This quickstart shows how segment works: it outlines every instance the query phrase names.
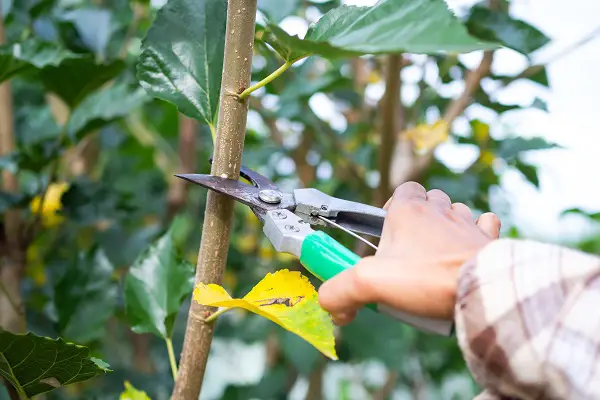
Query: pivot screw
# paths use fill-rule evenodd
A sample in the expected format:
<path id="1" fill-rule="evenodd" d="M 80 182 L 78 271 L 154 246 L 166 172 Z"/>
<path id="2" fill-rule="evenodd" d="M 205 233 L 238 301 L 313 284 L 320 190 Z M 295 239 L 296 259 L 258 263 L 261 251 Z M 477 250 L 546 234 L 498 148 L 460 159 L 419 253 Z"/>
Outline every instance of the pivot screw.
<path id="1" fill-rule="evenodd" d="M 293 225 L 286 225 L 285 228 L 286 231 L 294 232 L 298 233 L 300 230 L 301 229 Z"/>
<path id="2" fill-rule="evenodd" d="M 265 190 L 261 190 L 259 193 L 259 199 L 264 202 L 266 203 L 273 204 L 277 204 L 281 202 L 282 198 L 281 194 L 274 190 L 269 189 Z"/>
<path id="3" fill-rule="evenodd" d="M 322 211 L 327 211 L 327 206 L 326 205 L 322 205 L 321 208 Z"/>

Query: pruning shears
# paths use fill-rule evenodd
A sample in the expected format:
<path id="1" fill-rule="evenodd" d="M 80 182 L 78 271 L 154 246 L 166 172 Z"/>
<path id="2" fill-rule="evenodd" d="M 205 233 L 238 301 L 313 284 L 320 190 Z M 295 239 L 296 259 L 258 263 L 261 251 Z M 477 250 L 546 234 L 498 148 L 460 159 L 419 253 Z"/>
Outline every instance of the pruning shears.
<path id="1" fill-rule="evenodd" d="M 281 191 L 278 186 L 261 174 L 242 166 L 239 174 L 248 181 L 250 185 L 237 180 L 204 174 L 175 174 L 180 178 L 230 197 L 248 206 L 262 223 L 264 233 L 277 251 L 291 254 L 299 258 L 300 262 L 309 272 L 322 281 L 326 281 L 341 272 L 352 267 L 360 260 L 359 256 L 349 250 L 323 231 L 312 230 L 311 226 L 332 226 L 345 231 L 362 240 L 359 234 L 381 237 L 386 211 L 372 206 L 333 197 L 313 188 L 296 189 L 289 193 Z M 391 308 L 383 304 L 371 304 L 368 308 L 424 331 L 450 337 L 453 331 L 453 321 L 418 317 Z"/>

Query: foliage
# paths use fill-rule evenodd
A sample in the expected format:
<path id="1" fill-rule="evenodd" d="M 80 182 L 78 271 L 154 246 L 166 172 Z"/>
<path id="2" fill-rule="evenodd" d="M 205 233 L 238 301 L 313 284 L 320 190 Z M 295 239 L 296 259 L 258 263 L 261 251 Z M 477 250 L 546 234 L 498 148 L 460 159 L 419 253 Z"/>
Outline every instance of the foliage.
<path id="1" fill-rule="evenodd" d="M 89 379 L 98 375 L 102 375 L 110 371 L 107 364 L 102 361 L 89 356 L 89 350 L 85 347 L 67 343 L 61 339 L 54 340 L 29 333 L 25 335 L 18 335 L 0 329 L 0 373 L 2 377 L 12 384 L 23 398 L 27 398 L 64 386 Z"/>
<path id="2" fill-rule="evenodd" d="M 290 271 L 286 269 L 267 274 L 243 299 L 233 299 L 221 286 L 213 284 L 207 285 L 200 283 L 194 291 L 193 299 L 200 304 L 209 306 L 224 307 L 219 313 L 235 307 L 240 307 L 267 318 L 288 330 L 303 338 L 321 351 L 331 359 L 337 360 L 333 331 L 334 327 L 330 317 L 319 305 L 316 291 L 308 279 L 297 271 Z"/>
<path id="3" fill-rule="evenodd" d="M 1 0 L 6 43 L 0 47 L 0 82 L 11 82 L 15 148 L 0 157 L 0 171 L 17 175 L 18 191 L 0 188 L 0 252 L 7 246 L 7 212 L 16 212 L 21 218 L 22 259 L 26 260 L 20 285 L 26 312 L 27 336 L 2 332 L 1 349 L 9 336 L 23 342 L 14 352 L 32 343 L 76 353 L 90 375 L 46 375 L 73 384 L 48 393 L 48 399 L 143 397 L 167 400 L 173 385 L 168 365 L 175 369 L 185 327 L 193 286 L 192 275 L 201 233 L 206 192 L 182 186 L 172 175 L 178 172 L 208 173 L 218 113 L 225 33 L 226 1 L 217 0 L 170 0 L 158 10 L 149 1 L 95 0 Z M 402 100 L 404 121 L 398 129 L 399 143 L 410 143 L 408 154 L 395 147 L 391 171 L 396 184 L 406 177 L 394 162 L 411 159 L 414 165 L 429 160 L 413 179 L 448 192 L 454 201 L 464 202 L 479 212 L 488 210 L 506 169 L 518 170 L 534 185 L 539 184 L 535 166 L 525 157 L 530 152 L 555 147 L 538 138 L 527 139 L 512 131 L 495 134 L 496 117 L 527 108 L 545 109 L 540 98 L 527 107 L 500 102 L 491 88 L 526 79 L 547 88 L 549 82 L 544 65 L 533 65 L 518 75 L 487 75 L 488 84 L 467 96 L 494 117 L 479 121 L 464 113 L 462 130 L 442 117 L 452 102 L 444 88 L 462 86 L 470 71 L 456 53 L 504 46 L 529 56 L 549 42 L 545 34 L 503 9 L 493 11 L 477 4 L 459 21 L 441 0 L 383 1 L 370 8 L 342 6 L 339 1 L 258 0 L 261 17 L 256 32 L 251 88 L 239 87 L 227 95 L 248 97 L 250 110 L 243 162 L 287 189 L 311 186 L 338 197 L 375 205 L 379 183 L 383 100 L 373 98 L 374 89 L 385 86 L 387 53 L 402 53 L 403 67 L 420 76 L 419 82 L 402 82 L 417 94 L 414 101 Z M 219 318 L 215 326 L 216 342 L 265 346 L 269 358 L 252 360 L 260 376 L 252 382 L 219 377 L 205 384 L 219 398 L 282 398 L 330 368 L 360 369 L 372 361 L 397 378 L 396 390 L 407 391 L 422 381 L 437 398 L 449 398 L 443 386 L 457 376 L 469 376 L 455 341 L 431 337 L 367 311 L 337 333 L 334 353 L 329 322 L 324 322 L 327 355 L 339 355 L 339 361 L 329 361 L 304 339 L 255 314 L 230 311 Z M 232 304 L 245 306 L 255 284 L 269 274 L 286 268 L 298 277 L 305 272 L 295 258 L 276 253 L 247 206 L 236 207 L 227 271 L 221 284 Z M 430 152 L 440 144 L 476 149 L 476 158 L 462 169 L 447 164 Z M 306 23 L 308 31 L 302 38 L 288 34 L 279 23 L 290 15 Z M 47 364 L 46 353 L 33 351 L 27 360 L 36 368 Z M 330 234 L 351 250 L 358 246 L 352 238 L 334 230 Z M 52 379 L 27 392 L 28 396 L 56 388 Z M 315 306 L 313 317 L 327 319 L 312 298 L 297 305 Z M 190 139 L 182 114 L 196 120 Z M 356 383 L 369 393 L 379 389 L 365 380 Z M 109 361 L 112 371 L 91 357 L 89 353 Z M 469 385 L 459 398 L 469 398 L 474 389 Z M 209 370 L 225 360 L 212 356 Z M 67 362 L 61 370 L 66 374 L 74 364 Z M 333 110 L 324 116 L 323 103 Z M 29 379 L 16 376 L 22 386 Z M 100 378 L 78 383 L 97 374 Z"/>

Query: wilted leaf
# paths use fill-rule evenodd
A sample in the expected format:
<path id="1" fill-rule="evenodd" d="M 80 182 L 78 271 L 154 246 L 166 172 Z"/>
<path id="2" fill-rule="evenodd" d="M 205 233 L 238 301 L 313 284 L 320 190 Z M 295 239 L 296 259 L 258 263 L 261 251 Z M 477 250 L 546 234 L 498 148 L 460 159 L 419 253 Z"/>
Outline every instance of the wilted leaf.
<path id="1" fill-rule="evenodd" d="M 21 43 L 17 43 L 10 45 L 0 46 L 0 82 L 6 80 L 19 73 L 42 68 L 49 66 L 57 66 L 66 59 L 76 59 L 82 57 L 52 43 L 42 41 L 35 39 L 30 39 Z"/>
<path id="2" fill-rule="evenodd" d="M 194 267 L 188 262 L 176 256 L 172 227 L 154 244 L 144 251 L 137 259 L 131 267 L 125 279 L 125 297 L 126 311 L 133 330 L 138 333 L 150 332 L 162 338 L 170 337 L 175 318 L 185 297 L 192 292 Z"/>
<path id="3" fill-rule="evenodd" d="M 466 52 L 499 47 L 495 44 L 481 41 L 469 35 L 466 29 L 451 12 L 443 0 L 382 0 L 372 7 L 341 6 L 330 11 L 322 17 L 315 25 L 310 27 L 303 39 L 290 35 L 274 24 L 269 24 L 261 39 L 268 43 L 287 61 L 292 61 L 315 53 L 327 58 L 371 54 L 405 52 L 431 54 L 441 52 Z"/>
<path id="4" fill-rule="evenodd" d="M 498 41 L 507 47 L 526 55 L 528 55 L 547 44 L 550 40 L 546 35 L 536 28 L 523 21 L 513 18 L 505 12 L 492 10 L 483 6 L 476 6 L 472 8 L 467 24 L 470 33 L 486 41 Z"/>
<path id="5" fill-rule="evenodd" d="M 267 274 L 243 299 L 233 299 L 221 286 L 214 284 L 205 285 L 201 283 L 194 290 L 193 299 L 200 304 L 208 306 L 232 308 L 240 307 L 269 319 L 295 334 L 303 338 L 331 359 L 337 359 L 333 331 L 334 327 L 330 316 L 319 306 L 317 293 L 310 281 L 299 272 L 286 269 Z"/>
<path id="6" fill-rule="evenodd" d="M 137 66 L 137 75 L 143 88 L 151 95 L 174 104 L 184 114 L 192 118 L 214 125 L 217 117 L 223 62 L 227 6 L 227 2 L 220 0 L 170 0 L 158 13 L 142 44 L 142 51 Z"/>
<path id="7" fill-rule="evenodd" d="M 87 254 L 80 254 L 75 261 L 67 270 L 55 287 L 54 302 L 58 318 L 58 330 L 65 338 L 82 343 L 87 343 L 103 337 L 105 333 L 104 327 L 107 320 L 113 315 L 117 297 L 117 286 L 113 278 L 114 269 L 102 250 L 97 250 Z"/>
<path id="8" fill-rule="evenodd" d="M 405 131 L 401 136 L 407 140 L 413 141 L 415 152 L 420 153 L 428 152 L 433 149 L 438 145 L 448 139 L 449 131 L 449 125 L 445 120 L 440 120 L 432 124 L 420 124 L 412 128 Z"/>
<path id="9" fill-rule="evenodd" d="M 99 128 L 117 119 L 125 116 L 132 112 L 132 110 L 150 100 L 142 88 L 132 89 L 125 84 L 118 84 L 97 92 L 85 99 L 74 111 L 67 124 L 67 132 L 70 137 L 74 139 L 81 139 L 86 133 Z"/>
<path id="10" fill-rule="evenodd" d="M 46 337 L 37 336 L 32 333 L 24 335 L 11 333 L 0 329 L 0 375 L 14 386 L 20 395 L 30 397 L 47 392 L 59 387 L 82 381 L 110 372 L 108 365 L 101 360 L 90 357 L 88 348 L 63 341 L 63 339 L 54 340 Z"/>
<path id="11" fill-rule="evenodd" d="M 119 400 L 151 400 L 149 396 L 143 391 L 137 389 L 131 385 L 129 381 L 124 381 L 125 391 L 120 394 Z"/>

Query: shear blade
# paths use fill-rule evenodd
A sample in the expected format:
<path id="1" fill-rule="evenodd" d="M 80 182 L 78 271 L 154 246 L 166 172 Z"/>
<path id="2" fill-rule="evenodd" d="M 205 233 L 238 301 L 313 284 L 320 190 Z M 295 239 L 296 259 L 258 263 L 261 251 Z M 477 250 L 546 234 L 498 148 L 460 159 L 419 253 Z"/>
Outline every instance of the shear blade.
<path id="1" fill-rule="evenodd" d="M 264 221 L 264 214 L 268 211 L 284 208 L 286 204 L 282 198 L 282 203 L 276 204 L 272 204 L 266 203 L 260 200 L 259 195 L 260 189 L 254 186 L 243 183 L 237 180 L 223 178 L 205 174 L 176 174 L 175 176 L 227 196 L 231 197 L 237 201 L 249 206 L 261 221 Z"/>

